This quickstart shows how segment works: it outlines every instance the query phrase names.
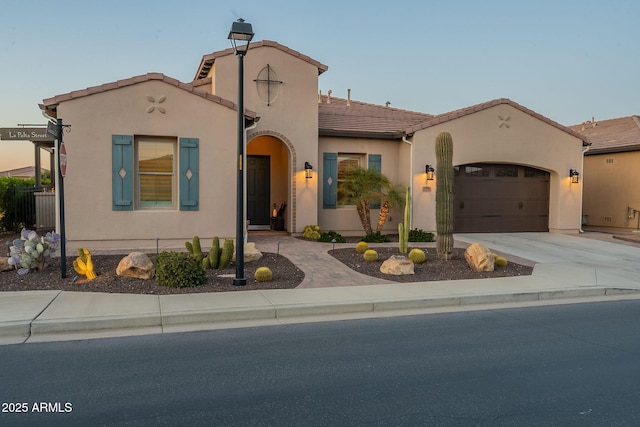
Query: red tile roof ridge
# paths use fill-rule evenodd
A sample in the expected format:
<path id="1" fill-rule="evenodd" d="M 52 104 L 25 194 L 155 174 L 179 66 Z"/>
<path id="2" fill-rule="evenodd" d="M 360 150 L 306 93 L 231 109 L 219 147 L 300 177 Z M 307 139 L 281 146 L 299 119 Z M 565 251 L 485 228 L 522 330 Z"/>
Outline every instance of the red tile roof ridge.
<path id="1" fill-rule="evenodd" d="M 312 58 L 286 46 L 274 41 L 268 40 L 261 40 L 263 41 L 250 42 L 249 50 L 261 47 L 270 47 L 275 48 L 311 64 L 318 68 L 318 76 L 329 69 L 327 68 L 329 67 Z M 222 50 L 213 52 L 209 54 L 203 55 L 200 63 L 194 77 L 195 80 L 206 77 L 216 59 L 222 57 L 235 54 L 232 47 Z"/>
<path id="2" fill-rule="evenodd" d="M 425 122 L 406 129 L 405 132 L 410 135 L 420 130 L 430 127 L 480 111 L 494 107 L 498 105 L 509 105 L 544 122 L 565 132 L 583 141 L 583 145 L 590 145 L 589 141 L 585 136 L 566 126 L 560 124 L 538 113 L 515 102 L 507 98 L 499 98 L 493 100 L 463 108 L 455 110 L 435 116 L 434 118 Z"/>
<path id="3" fill-rule="evenodd" d="M 211 101 L 225 106 L 232 109 L 237 109 L 237 104 L 231 101 L 202 90 L 197 87 L 203 84 L 203 80 L 197 80 L 193 82 L 183 83 L 176 79 L 157 72 L 149 73 L 96 86 L 89 87 L 85 89 L 73 91 L 68 93 L 58 95 L 50 98 L 44 99 L 40 107 L 44 111 L 55 118 L 55 111 L 59 103 L 129 86 L 149 81 L 158 80 L 166 83 Z M 245 114 L 251 118 L 255 118 L 258 113 L 245 109 Z"/>

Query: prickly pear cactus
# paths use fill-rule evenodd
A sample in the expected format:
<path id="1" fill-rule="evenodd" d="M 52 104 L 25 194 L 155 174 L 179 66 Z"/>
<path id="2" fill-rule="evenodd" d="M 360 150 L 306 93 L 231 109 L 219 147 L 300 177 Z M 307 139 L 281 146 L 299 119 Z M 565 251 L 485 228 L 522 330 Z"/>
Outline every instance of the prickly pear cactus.
<path id="1" fill-rule="evenodd" d="M 60 235 L 56 233 L 48 233 L 42 237 L 32 230 L 22 229 L 20 239 L 14 240 L 10 250 L 10 256 L 8 260 L 8 264 L 14 266 L 18 270 L 18 274 L 22 275 L 26 274 L 31 270 L 43 270 L 47 265 L 48 260 L 52 257 L 60 246 Z"/>

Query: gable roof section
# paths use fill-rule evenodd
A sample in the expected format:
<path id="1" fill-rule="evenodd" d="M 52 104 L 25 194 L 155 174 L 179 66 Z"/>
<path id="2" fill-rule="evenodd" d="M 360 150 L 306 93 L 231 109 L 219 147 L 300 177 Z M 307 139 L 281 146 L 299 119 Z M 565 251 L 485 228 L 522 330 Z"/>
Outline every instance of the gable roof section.
<path id="1" fill-rule="evenodd" d="M 432 115 L 387 107 L 355 101 L 321 95 L 319 99 L 319 136 L 334 136 L 389 139 L 401 139 L 405 134 L 405 129 L 433 118 Z"/>
<path id="2" fill-rule="evenodd" d="M 505 98 L 502 98 L 494 100 L 435 116 L 432 119 L 404 130 L 409 136 L 417 131 L 456 119 L 484 110 L 500 105 L 509 105 L 556 128 L 573 136 L 583 141 L 583 146 L 590 145 L 585 136 L 568 127 L 564 126 L 525 107 L 515 102 Z"/>
<path id="3" fill-rule="evenodd" d="M 587 155 L 640 150 L 640 115 L 631 116 L 595 122 L 595 121 L 588 122 L 578 125 L 571 126 L 572 129 L 588 137 L 592 145 Z"/>
<path id="4" fill-rule="evenodd" d="M 41 110 L 51 117 L 57 117 L 57 108 L 60 103 L 67 101 L 97 94 L 133 85 L 150 81 L 161 81 L 200 97 L 227 107 L 231 109 L 237 110 L 237 105 L 233 102 L 199 89 L 197 87 L 206 84 L 206 80 L 199 80 L 189 83 L 184 83 L 160 73 L 147 73 L 147 74 L 87 88 L 86 89 L 74 91 L 43 100 L 43 104 L 40 105 Z M 255 119 L 257 114 L 255 112 L 245 109 L 245 115 L 251 119 Z"/>
<path id="5" fill-rule="evenodd" d="M 300 59 L 313 65 L 318 68 L 318 76 L 329 69 L 327 68 L 329 67 L 307 56 L 274 41 L 264 40 L 263 41 L 253 42 L 250 45 L 250 50 L 261 47 L 272 47 Z M 194 78 L 196 80 L 206 78 L 216 59 L 222 57 L 235 54 L 232 48 L 229 48 L 224 50 L 211 53 L 202 57 L 200 64 Z"/>

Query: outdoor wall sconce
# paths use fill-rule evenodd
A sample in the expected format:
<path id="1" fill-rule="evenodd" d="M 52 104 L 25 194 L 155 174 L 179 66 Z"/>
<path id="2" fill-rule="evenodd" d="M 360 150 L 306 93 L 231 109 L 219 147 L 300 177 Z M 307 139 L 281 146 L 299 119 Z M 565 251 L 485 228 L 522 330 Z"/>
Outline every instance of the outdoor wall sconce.
<path id="1" fill-rule="evenodd" d="M 312 178 L 312 173 L 313 167 L 310 163 L 305 161 L 304 170 L 305 168 L 305 177 L 308 179 Z"/>
<path id="2" fill-rule="evenodd" d="M 572 184 L 576 184 L 579 183 L 579 173 L 577 170 L 571 169 L 570 170 L 569 174 L 571 181 Z"/>
<path id="3" fill-rule="evenodd" d="M 428 163 L 425 167 L 426 177 L 427 181 L 431 181 L 434 180 L 435 173 L 435 169 L 430 165 Z"/>

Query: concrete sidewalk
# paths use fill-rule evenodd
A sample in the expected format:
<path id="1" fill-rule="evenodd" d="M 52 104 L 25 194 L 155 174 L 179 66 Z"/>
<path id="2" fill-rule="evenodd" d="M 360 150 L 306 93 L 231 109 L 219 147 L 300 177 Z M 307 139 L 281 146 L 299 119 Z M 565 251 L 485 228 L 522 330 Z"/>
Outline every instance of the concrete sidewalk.
<path id="1" fill-rule="evenodd" d="M 317 243 L 310 243 L 286 236 L 254 236 L 258 249 L 270 252 L 278 251 L 289 258 L 305 272 L 305 279 L 298 289 L 178 295 L 140 295 L 50 291 L 0 292 L 0 344 L 96 337 L 172 332 L 216 328 L 420 313 L 437 308 L 486 307 L 490 304 L 535 304 L 579 298 L 609 299 L 627 295 L 640 298 L 640 245 L 621 245 L 601 238 L 594 239 L 546 233 L 509 233 L 505 234 L 462 234 L 454 236 L 459 245 L 465 246 L 471 242 L 480 242 L 497 252 L 510 254 L 513 259 L 536 262 L 532 276 L 471 280 L 405 283 L 397 283 L 361 275 L 350 270 L 325 252 L 333 247 L 329 243 L 319 251 Z"/>

